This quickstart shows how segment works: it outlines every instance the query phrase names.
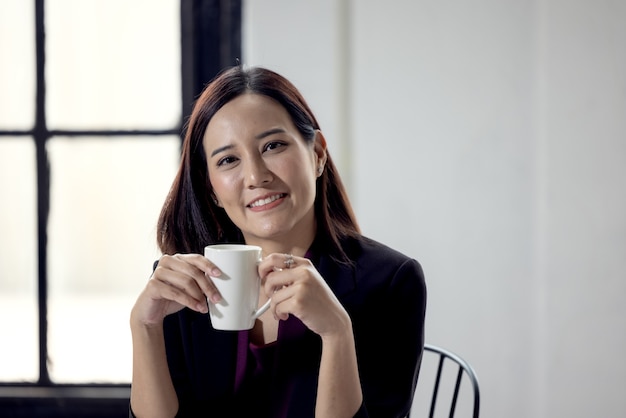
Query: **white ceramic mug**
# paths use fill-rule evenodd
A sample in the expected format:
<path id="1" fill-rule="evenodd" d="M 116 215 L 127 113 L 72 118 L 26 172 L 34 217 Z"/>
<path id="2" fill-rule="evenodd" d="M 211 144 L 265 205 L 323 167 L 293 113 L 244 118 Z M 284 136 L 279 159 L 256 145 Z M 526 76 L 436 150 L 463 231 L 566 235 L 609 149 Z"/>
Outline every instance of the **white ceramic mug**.
<path id="1" fill-rule="evenodd" d="M 261 308 L 257 309 L 260 289 L 260 279 L 258 273 L 258 266 L 261 259 L 261 248 L 257 246 L 233 244 L 206 245 L 204 252 L 206 257 L 221 270 L 221 275 L 216 277 L 210 277 L 222 296 L 222 300 L 216 304 L 209 302 L 209 313 L 213 328 L 221 330 L 247 330 L 253 328 L 255 320 L 269 308 L 271 300 L 267 301 Z"/>

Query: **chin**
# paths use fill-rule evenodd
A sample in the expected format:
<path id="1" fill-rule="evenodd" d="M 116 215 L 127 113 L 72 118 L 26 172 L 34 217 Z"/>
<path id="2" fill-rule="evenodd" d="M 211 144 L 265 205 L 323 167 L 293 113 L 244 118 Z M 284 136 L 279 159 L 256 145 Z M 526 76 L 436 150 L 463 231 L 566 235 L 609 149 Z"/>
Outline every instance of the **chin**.
<path id="1" fill-rule="evenodd" d="M 276 225 L 264 225 L 253 230 L 249 230 L 244 236 L 248 236 L 260 239 L 268 240 L 275 239 L 277 240 L 286 233 L 289 231 L 284 229 L 285 225 L 280 226 Z"/>

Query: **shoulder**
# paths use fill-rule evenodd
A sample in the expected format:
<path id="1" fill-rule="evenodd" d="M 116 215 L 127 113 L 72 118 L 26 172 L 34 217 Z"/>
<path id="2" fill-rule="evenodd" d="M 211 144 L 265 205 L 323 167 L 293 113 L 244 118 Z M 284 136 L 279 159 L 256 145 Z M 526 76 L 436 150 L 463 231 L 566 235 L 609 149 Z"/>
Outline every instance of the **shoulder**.
<path id="1" fill-rule="evenodd" d="M 352 238 L 343 242 L 344 248 L 357 270 L 365 268 L 378 268 L 384 271 L 391 270 L 395 270 L 408 265 L 415 269 L 421 270 L 421 265 L 414 256 L 407 255 L 378 241 L 362 235 L 361 237 L 356 239 Z"/>
<path id="2" fill-rule="evenodd" d="M 380 242 L 365 236 L 361 236 L 359 239 L 355 239 L 355 244 L 361 251 L 361 256 L 367 256 L 372 258 L 396 262 L 403 262 L 410 258 L 412 258 L 405 254 Z"/>
<path id="3" fill-rule="evenodd" d="M 374 294 L 382 295 L 388 292 L 395 293 L 405 291 L 413 295 L 417 293 L 425 293 L 425 286 L 424 277 L 421 265 L 416 259 L 377 241 L 363 236 L 346 238 L 340 241 L 342 248 L 350 261 L 346 263 L 337 262 L 330 255 L 322 253 L 317 266 L 319 271 L 333 290 L 338 296 Z"/>
<path id="4" fill-rule="evenodd" d="M 380 242 L 364 236 L 360 237 L 344 240 L 342 244 L 351 261 L 355 283 L 359 287 L 364 287 L 390 290 L 403 288 L 408 289 L 412 287 L 413 291 L 425 292 L 425 281 L 422 267 L 415 257 L 407 255 Z"/>

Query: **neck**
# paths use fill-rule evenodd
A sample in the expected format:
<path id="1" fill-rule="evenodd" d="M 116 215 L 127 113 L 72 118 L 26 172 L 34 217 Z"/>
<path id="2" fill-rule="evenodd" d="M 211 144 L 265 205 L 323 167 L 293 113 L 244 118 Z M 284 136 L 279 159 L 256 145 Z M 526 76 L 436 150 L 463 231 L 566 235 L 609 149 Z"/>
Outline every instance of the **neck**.
<path id="1" fill-rule="evenodd" d="M 261 246 L 263 258 L 274 253 L 291 254 L 300 257 L 304 256 L 311 246 L 315 238 L 316 232 L 316 224 L 314 224 L 305 231 L 299 230 L 293 230 L 286 234 L 280 236 L 270 237 L 244 236 L 246 244 Z"/>

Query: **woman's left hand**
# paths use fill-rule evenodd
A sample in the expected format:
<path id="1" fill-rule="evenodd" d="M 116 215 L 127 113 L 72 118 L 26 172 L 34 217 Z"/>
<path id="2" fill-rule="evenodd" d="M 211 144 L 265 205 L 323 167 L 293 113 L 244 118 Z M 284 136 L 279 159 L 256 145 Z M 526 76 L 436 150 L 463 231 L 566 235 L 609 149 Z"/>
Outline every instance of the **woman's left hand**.
<path id="1" fill-rule="evenodd" d="M 262 280 L 264 292 L 271 300 L 271 309 L 277 319 L 286 320 L 290 314 L 296 316 L 310 329 L 322 337 L 336 335 L 351 330 L 351 321 L 346 311 L 323 278 L 308 259 L 284 254 L 274 253 L 263 259 L 259 266 L 259 274 Z M 291 265 L 288 260 L 292 260 Z"/>

